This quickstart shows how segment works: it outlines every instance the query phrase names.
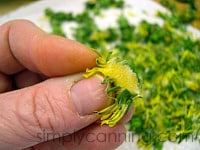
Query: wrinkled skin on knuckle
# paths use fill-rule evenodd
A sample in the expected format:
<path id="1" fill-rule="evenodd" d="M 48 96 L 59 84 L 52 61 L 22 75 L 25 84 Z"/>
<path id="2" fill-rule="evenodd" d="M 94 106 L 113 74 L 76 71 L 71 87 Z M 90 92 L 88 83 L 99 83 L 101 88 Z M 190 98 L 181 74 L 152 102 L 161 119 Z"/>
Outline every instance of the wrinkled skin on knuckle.
<path id="1" fill-rule="evenodd" d="M 77 117 L 77 114 L 73 111 L 73 107 L 71 107 L 72 105 L 68 102 L 67 97 L 66 91 L 62 93 L 59 89 L 55 89 L 55 91 L 52 91 L 50 87 L 43 86 L 43 84 L 39 84 L 39 85 L 32 87 L 26 94 L 22 95 L 23 99 L 19 100 L 17 103 L 16 115 L 18 119 L 18 122 L 25 128 L 23 129 L 31 134 L 33 134 L 40 133 L 45 131 L 48 132 L 61 132 L 69 128 L 71 128 L 71 123 L 69 122 L 65 122 L 70 118 Z"/>
<path id="2" fill-rule="evenodd" d="M 53 92 L 51 87 L 44 87 L 41 85 L 39 89 L 36 90 L 34 98 L 34 108 L 35 106 L 33 113 L 38 123 L 38 125 L 40 128 L 40 129 L 44 130 L 44 129 L 51 132 L 64 132 L 62 131 L 67 129 L 65 128 L 70 128 L 70 124 L 68 123 L 66 123 L 66 117 L 67 119 L 71 117 L 76 116 L 76 112 L 75 114 L 71 108 L 72 108 L 68 101 L 67 93 L 68 92 L 64 91 L 64 94 L 61 89 L 55 89 Z"/>
<path id="3" fill-rule="evenodd" d="M 36 109 L 38 104 L 37 103 L 38 91 L 40 91 L 40 87 L 38 86 L 30 88 L 25 88 L 26 92 L 22 91 L 18 96 L 18 98 L 16 102 L 16 109 L 14 113 L 16 117 L 15 117 L 17 121 L 16 122 L 18 126 L 18 129 L 20 129 L 19 133 L 24 136 L 24 139 L 32 137 L 30 140 L 34 140 L 37 141 L 37 134 L 42 132 L 42 130 L 43 130 L 39 119 L 37 115 L 36 114 L 37 110 Z"/>

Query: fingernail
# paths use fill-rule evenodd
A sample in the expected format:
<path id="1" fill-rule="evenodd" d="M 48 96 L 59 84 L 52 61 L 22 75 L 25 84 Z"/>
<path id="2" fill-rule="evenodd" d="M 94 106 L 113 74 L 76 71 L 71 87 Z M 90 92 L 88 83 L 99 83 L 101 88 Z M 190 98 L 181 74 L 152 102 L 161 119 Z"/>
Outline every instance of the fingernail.
<path id="1" fill-rule="evenodd" d="M 99 77 L 94 77 L 96 76 L 87 79 L 84 79 L 76 83 L 71 89 L 71 97 L 77 111 L 80 115 L 86 115 L 91 114 L 95 111 L 99 110 L 106 106 L 107 102 L 107 96 L 105 91 L 105 87 Z"/>

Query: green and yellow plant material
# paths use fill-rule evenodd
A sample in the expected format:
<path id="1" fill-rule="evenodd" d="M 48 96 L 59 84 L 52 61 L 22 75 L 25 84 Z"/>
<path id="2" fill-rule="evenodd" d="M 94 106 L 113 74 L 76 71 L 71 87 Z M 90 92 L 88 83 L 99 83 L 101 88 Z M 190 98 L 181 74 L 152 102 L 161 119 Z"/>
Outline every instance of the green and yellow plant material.
<path id="1" fill-rule="evenodd" d="M 102 124 L 107 124 L 113 127 L 127 111 L 134 101 L 134 109 L 133 116 L 128 124 L 130 131 L 138 135 L 138 146 L 148 150 L 162 150 L 165 141 L 171 141 L 180 143 L 184 140 L 193 139 L 191 140 L 200 141 L 200 39 L 187 31 L 187 24 L 193 22 L 194 16 L 197 6 L 193 6 L 193 2 L 188 1 L 190 5 L 189 9 L 180 14 L 176 12 L 176 9 L 170 1 L 162 0 L 162 3 L 170 9 L 172 13 L 161 12 L 157 12 L 157 16 L 164 21 L 162 25 L 155 22 L 150 22 L 147 20 L 142 20 L 137 24 L 131 23 L 125 11 L 130 6 L 123 0 L 112 0 L 112 4 L 106 0 L 90 0 L 85 3 L 85 9 L 81 12 L 77 14 L 70 12 L 55 12 L 50 9 L 45 9 L 45 14 L 48 18 L 54 34 L 63 35 L 62 23 L 68 22 L 72 22 L 77 24 L 76 28 L 72 28 L 72 32 L 74 39 L 88 46 L 98 50 L 101 55 L 105 56 L 105 49 L 114 49 L 117 54 L 115 57 L 108 57 L 105 59 L 100 56 L 97 60 L 97 67 L 87 70 L 84 77 L 89 77 L 96 74 L 104 75 L 104 82 L 107 86 L 107 91 L 110 103 L 106 109 L 95 112 L 101 116 Z M 115 21 L 116 26 L 110 26 L 102 29 L 93 18 L 101 16 L 109 8 L 119 10 L 120 14 Z M 138 83 L 137 76 L 141 87 L 138 93 Z M 119 57 L 126 62 L 115 59 Z M 142 99 L 137 98 L 141 92 Z M 144 15 L 149 13 L 144 11 Z M 68 36 L 66 32 L 64 36 Z"/>
<path id="2" fill-rule="evenodd" d="M 136 75 L 126 63 L 115 58 L 109 55 L 106 60 L 102 57 L 98 57 L 96 60 L 97 65 L 98 66 L 91 69 L 87 69 L 85 74 L 83 76 L 87 78 L 97 74 L 104 76 L 104 80 L 103 83 L 106 84 L 107 88 L 106 90 L 109 97 L 108 99 L 110 104 L 109 106 L 101 110 L 96 112 L 101 118 L 101 124 L 107 124 L 111 127 L 115 125 L 124 115 L 128 110 L 132 104 L 134 99 L 135 98 L 139 96 L 138 80 Z"/>

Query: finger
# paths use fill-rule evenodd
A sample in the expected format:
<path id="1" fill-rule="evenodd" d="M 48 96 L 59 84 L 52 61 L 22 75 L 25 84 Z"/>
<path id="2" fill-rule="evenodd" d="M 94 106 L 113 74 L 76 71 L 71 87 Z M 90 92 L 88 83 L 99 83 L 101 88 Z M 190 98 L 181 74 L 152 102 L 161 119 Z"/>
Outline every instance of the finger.
<path id="1" fill-rule="evenodd" d="M 5 135 L 0 137 L 0 149 L 20 149 L 32 146 L 37 144 L 43 141 L 38 141 L 37 137 L 37 133 L 41 133 L 44 130 L 51 133 L 72 133 L 81 129 L 96 121 L 98 117 L 92 113 L 96 110 L 99 110 L 106 106 L 107 97 L 105 93 L 105 87 L 97 77 L 92 77 L 87 79 L 79 80 L 83 77 L 79 74 L 80 75 L 49 79 L 39 84 L 18 90 L 10 92 L 5 93 L 0 95 L 0 135 Z"/>
<path id="2" fill-rule="evenodd" d="M 0 44 L 1 42 L 0 49 L 0 71 L 6 74 L 12 74 L 21 71 L 25 68 L 27 68 L 31 71 L 41 73 L 47 76 L 57 76 L 69 74 L 78 72 L 83 71 L 87 68 L 93 67 L 95 64 L 95 60 L 98 54 L 85 46 L 79 43 L 65 38 L 47 34 L 45 33 L 29 21 L 21 20 L 17 20 L 13 21 L 7 23 L 0 26 Z"/>
<path id="3" fill-rule="evenodd" d="M 38 133 L 39 135 L 39 139 L 45 138 L 46 140 L 52 136 L 53 136 L 57 139 L 54 139 L 50 141 L 36 145 L 33 149 L 36 150 L 63 150 L 67 149 L 68 150 L 79 150 L 77 149 L 84 150 L 92 149 L 99 150 L 113 150 L 123 143 L 125 136 L 126 136 L 124 127 L 122 125 L 118 125 L 114 127 L 111 128 L 106 125 L 102 126 L 95 124 L 94 125 L 87 127 L 80 131 L 67 136 L 63 136 L 64 134 L 63 135 L 58 133 L 56 134 L 48 134 L 44 132 L 42 133 Z"/>
<path id="4" fill-rule="evenodd" d="M 43 80 L 41 76 L 41 75 L 34 73 L 28 70 L 24 70 L 26 71 L 23 71 L 15 75 L 14 78 L 16 88 L 22 88 L 30 86 L 38 83 L 42 81 Z"/>
<path id="5" fill-rule="evenodd" d="M 12 80 L 7 76 L 0 72 L 0 93 L 10 90 L 11 90 L 12 86 Z"/>

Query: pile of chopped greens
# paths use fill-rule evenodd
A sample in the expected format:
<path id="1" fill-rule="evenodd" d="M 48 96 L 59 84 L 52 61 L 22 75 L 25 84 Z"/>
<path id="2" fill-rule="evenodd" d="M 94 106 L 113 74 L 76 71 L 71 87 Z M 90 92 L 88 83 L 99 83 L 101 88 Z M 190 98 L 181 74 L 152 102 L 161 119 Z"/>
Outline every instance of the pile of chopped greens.
<path id="1" fill-rule="evenodd" d="M 74 39 L 99 51 L 100 54 L 105 55 L 109 44 L 109 49 L 113 50 L 123 58 L 131 69 L 138 75 L 142 98 L 134 99 L 134 114 L 129 123 L 129 130 L 139 135 L 138 146 L 147 149 L 153 149 L 161 150 L 164 143 L 167 140 L 179 143 L 185 139 L 192 138 L 199 141 L 200 131 L 200 40 L 186 30 L 187 20 L 183 23 L 172 10 L 172 14 L 160 12 L 156 15 L 165 21 L 162 26 L 155 23 L 151 23 L 145 20 L 141 21 L 138 25 L 132 25 L 123 13 L 123 9 L 126 5 L 124 0 L 91 0 L 86 2 L 84 11 L 76 15 L 70 12 L 55 12 L 49 8 L 45 9 L 45 14 L 49 19 L 52 29 L 51 33 L 67 37 L 62 28 L 63 22 L 75 22 L 79 26 L 72 28 Z M 113 7 L 121 10 L 121 14 L 118 18 L 116 27 L 109 27 L 106 29 L 100 29 L 93 19 L 96 16 L 101 15 L 101 11 Z M 196 7 L 192 5 L 189 11 Z"/>
<path id="2" fill-rule="evenodd" d="M 172 12 L 173 18 L 177 20 L 179 23 L 184 24 L 188 24 L 188 23 L 194 26 L 195 27 L 200 29 L 200 5 L 199 0 L 154 0 L 159 2 L 166 7 Z"/>

